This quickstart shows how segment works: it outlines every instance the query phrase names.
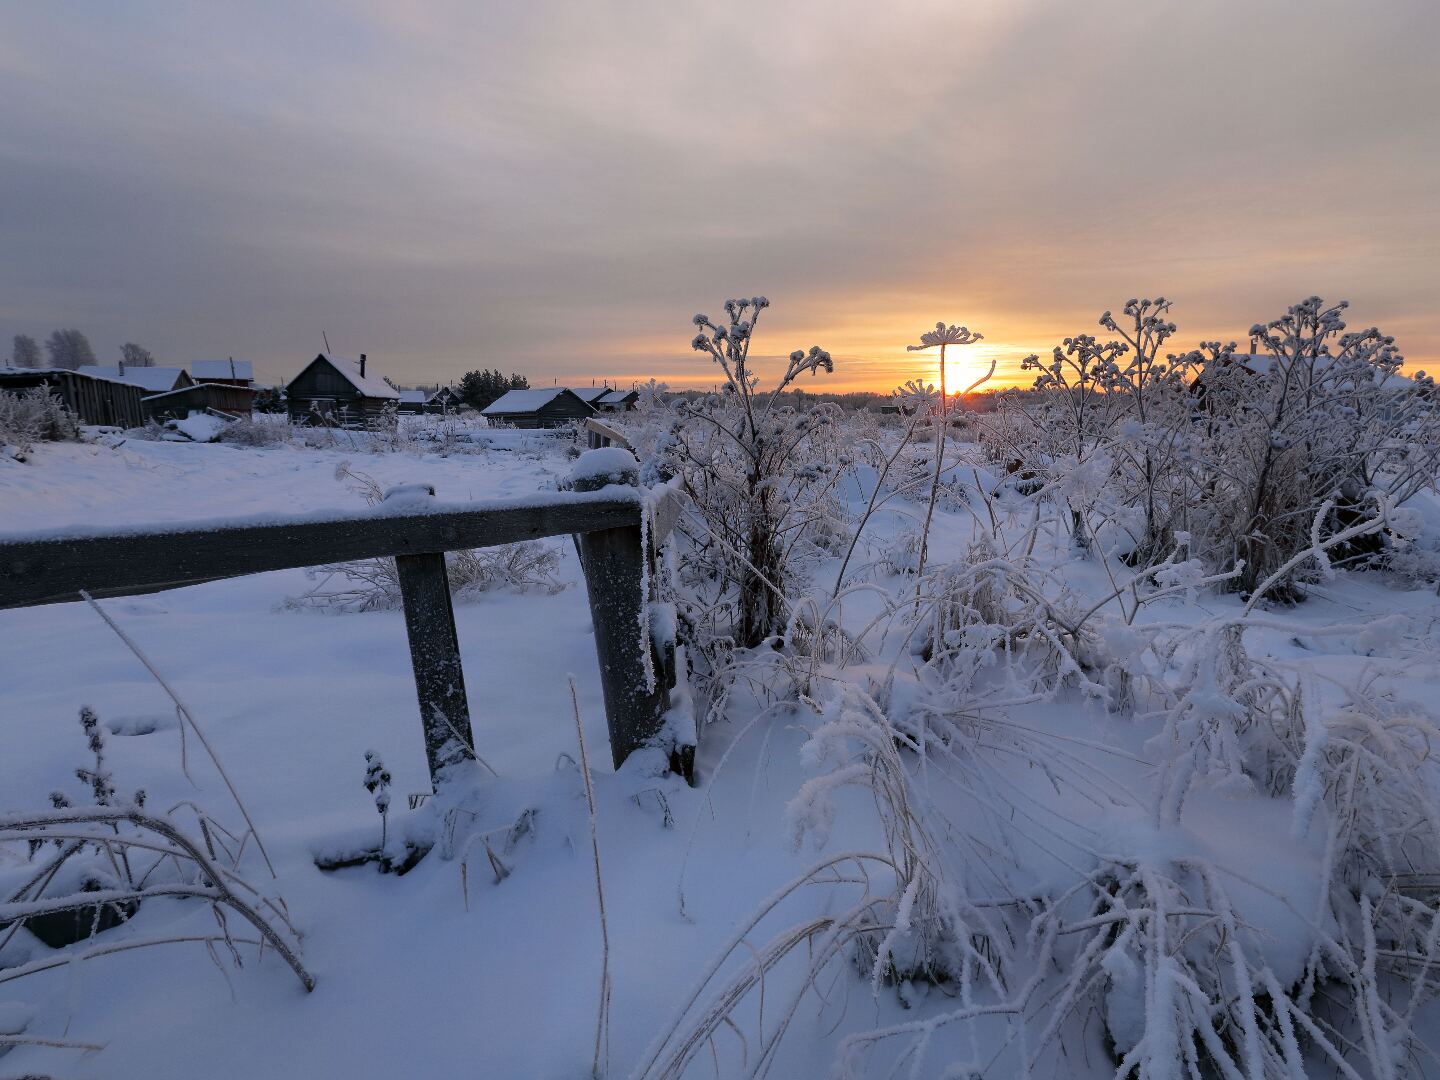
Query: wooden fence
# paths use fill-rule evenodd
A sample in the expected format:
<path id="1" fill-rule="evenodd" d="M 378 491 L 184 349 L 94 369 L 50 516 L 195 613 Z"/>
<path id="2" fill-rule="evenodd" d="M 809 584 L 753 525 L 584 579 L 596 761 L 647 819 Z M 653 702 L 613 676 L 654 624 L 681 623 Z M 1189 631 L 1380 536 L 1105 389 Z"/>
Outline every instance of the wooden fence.
<path id="1" fill-rule="evenodd" d="M 619 485 L 547 494 L 526 500 L 474 507 L 406 503 L 351 515 L 171 525 L 108 534 L 0 536 L 0 609 L 77 601 L 83 591 L 96 598 L 136 595 L 256 573 L 386 556 L 396 559 L 427 760 L 434 782 L 445 765 L 473 756 L 474 746 L 444 552 L 569 534 L 575 536 L 587 585 L 614 764 L 659 737 L 669 708 L 674 644 L 652 640 L 646 569 L 683 510 L 682 495 L 668 487 L 645 499 L 628 474 Z M 689 777 L 695 747 L 670 746 L 672 762 Z"/>
<path id="2" fill-rule="evenodd" d="M 633 447 L 625 435 L 612 427 L 594 418 L 587 418 L 583 426 L 587 434 L 588 446 L 593 449 L 616 446 L 633 451 Z"/>

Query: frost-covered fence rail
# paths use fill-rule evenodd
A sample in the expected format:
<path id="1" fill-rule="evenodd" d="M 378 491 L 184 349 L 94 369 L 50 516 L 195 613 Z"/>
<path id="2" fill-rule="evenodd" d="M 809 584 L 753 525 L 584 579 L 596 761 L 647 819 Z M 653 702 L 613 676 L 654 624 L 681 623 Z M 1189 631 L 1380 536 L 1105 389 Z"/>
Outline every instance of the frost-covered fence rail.
<path id="1" fill-rule="evenodd" d="M 592 417 L 585 420 L 584 427 L 587 434 L 588 445 L 592 450 L 612 446 L 617 446 L 629 450 L 634 450 L 627 437 L 612 427 Z"/>
<path id="2" fill-rule="evenodd" d="M 647 606 L 647 553 L 642 548 L 648 514 L 650 543 L 658 544 L 674 525 L 678 495 L 668 491 L 653 505 L 634 487 L 615 485 L 588 491 L 554 492 L 527 499 L 476 504 L 436 504 L 411 489 L 367 512 L 208 521 L 113 531 L 79 530 L 0 536 L 0 610 L 80 600 L 83 592 L 97 598 L 136 595 L 257 573 L 388 556 L 396 559 L 428 761 L 433 779 L 447 762 L 472 756 L 473 741 L 444 553 L 567 534 L 596 539 L 597 558 L 584 560 L 615 765 L 662 730 L 669 693 L 656 694 L 653 661 L 639 648 L 635 622 Z"/>

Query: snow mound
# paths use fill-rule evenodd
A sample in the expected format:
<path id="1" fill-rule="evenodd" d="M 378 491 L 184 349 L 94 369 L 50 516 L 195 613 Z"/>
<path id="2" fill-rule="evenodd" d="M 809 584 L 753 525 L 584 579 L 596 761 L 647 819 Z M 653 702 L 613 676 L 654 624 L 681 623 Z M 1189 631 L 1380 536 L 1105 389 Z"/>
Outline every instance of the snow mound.
<path id="1" fill-rule="evenodd" d="M 578 488 L 591 490 L 611 484 L 634 484 L 638 482 L 638 462 L 631 452 L 618 446 L 587 450 L 577 459 L 571 468 L 569 478 L 572 485 Z"/>

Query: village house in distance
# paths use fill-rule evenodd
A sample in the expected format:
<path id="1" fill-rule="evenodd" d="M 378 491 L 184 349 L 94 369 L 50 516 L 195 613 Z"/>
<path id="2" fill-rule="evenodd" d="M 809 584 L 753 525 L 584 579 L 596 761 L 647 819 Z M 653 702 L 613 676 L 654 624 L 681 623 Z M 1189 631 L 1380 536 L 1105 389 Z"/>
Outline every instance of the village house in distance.
<path id="1" fill-rule="evenodd" d="M 553 428 L 594 416 L 597 411 L 573 390 L 562 387 L 537 389 L 511 390 L 480 411 L 488 420 L 511 425 L 518 428 L 536 429 Z"/>
<path id="2" fill-rule="evenodd" d="M 320 353 L 287 384 L 286 391 L 289 415 L 294 422 L 305 423 L 322 417 L 330 424 L 363 425 L 379 422 L 387 406 L 399 407 L 400 393 L 369 366 L 364 352 L 355 360 Z"/>

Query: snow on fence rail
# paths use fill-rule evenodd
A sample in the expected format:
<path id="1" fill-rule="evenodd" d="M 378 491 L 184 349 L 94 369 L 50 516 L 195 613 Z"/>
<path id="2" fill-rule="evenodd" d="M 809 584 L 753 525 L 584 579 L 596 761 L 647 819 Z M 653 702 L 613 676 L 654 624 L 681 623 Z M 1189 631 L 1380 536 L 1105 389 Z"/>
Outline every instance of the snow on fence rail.
<path id="1" fill-rule="evenodd" d="M 648 625 L 652 553 L 669 535 L 680 512 L 683 496 L 668 486 L 648 495 L 636 489 L 633 472 L 616 485 L 578 470 L 573 491 L 549 493 L 527 499 L 450 505 L 431 501 L 429 488 L 402 488 L 371 511 L 215 520 L 104 532 L 86 529 L 0 536 L 0 610 L 80 600 L 83 592 L 98 598 L 137 595 L 257 573 L 385 556 L 395 557 L 428 762 L 433 782 L 445 765 L 473 757 L 473 741 L 444 552 L 568 534 L 577 539 L 591 609 L 614 765 L 662 735 L 672 688 L 654 675 L 673 666 L 637 628 Z M 670 748 L 682 765 L 693 760 L 693 747 Z"/>

